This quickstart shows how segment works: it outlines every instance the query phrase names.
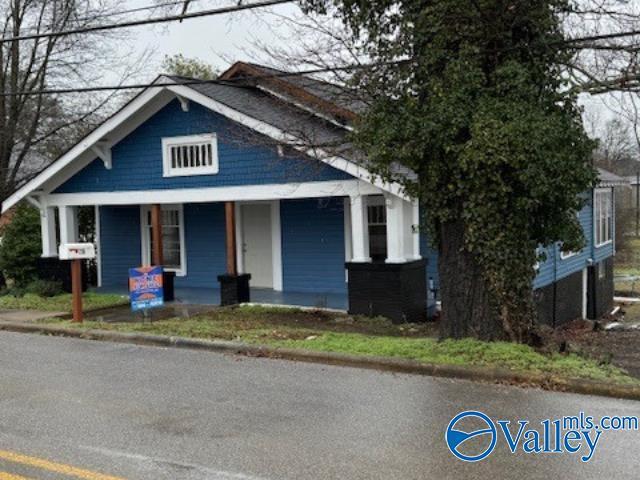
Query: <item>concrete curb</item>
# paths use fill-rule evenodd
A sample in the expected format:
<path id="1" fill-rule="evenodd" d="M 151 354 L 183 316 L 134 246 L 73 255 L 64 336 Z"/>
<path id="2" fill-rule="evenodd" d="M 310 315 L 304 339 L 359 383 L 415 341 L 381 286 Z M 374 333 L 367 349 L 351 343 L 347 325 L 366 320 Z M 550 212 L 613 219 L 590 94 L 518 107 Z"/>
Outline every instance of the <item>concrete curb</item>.
<path id="1" fill-rule="evenodd" d="M 105 330 L 68 328 L 53 325 L 12 322 L 0 322 L 0 331 L 8 331 L 22 333 L 35 333 L 110 342 L 201 350 L 258 357 L 264 357 L 379 370 L 393 372 L 498 383 L 504 383 L 538 387 L 545 389 L 590 395 L 596 395 L 623 399 L 640 400 L 640 386 L 624 386 L 592 381 L 560 378 L 550 375 L 523 374 L 503 369 L 491 369 L 478 367 L 428 364 L 410 360 L 381 357 L 365 357 L 346 354 L 274 347 L 219 340 L 208 340 L 137 333 L 118 332 Z"/>

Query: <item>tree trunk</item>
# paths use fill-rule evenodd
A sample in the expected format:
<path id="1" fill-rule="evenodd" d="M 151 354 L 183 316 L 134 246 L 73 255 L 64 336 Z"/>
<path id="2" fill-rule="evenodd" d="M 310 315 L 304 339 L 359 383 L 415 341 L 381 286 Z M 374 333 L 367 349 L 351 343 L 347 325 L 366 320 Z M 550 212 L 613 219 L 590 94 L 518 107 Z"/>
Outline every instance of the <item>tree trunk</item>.
<path id="1" fill-rule="evenodd" d="M 442 307 L 442 316 L 440 330 L 440 338 L 457 338 L 472 337 L 484 340 L 493 340 L 506 338 L 498 313 L 490 304 L 488 291 L 478 262 L 473 255 L 464 250 L 464 225 L 462 221 L 455 221 L 442 225 L 438 261 Z"/>

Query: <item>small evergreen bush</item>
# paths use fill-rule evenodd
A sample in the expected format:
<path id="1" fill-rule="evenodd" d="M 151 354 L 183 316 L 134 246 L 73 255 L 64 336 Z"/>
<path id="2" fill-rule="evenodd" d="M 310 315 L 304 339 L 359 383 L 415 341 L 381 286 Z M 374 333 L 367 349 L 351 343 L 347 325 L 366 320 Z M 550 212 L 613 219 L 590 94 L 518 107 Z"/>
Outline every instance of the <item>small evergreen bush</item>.
<path id="1" fill-rule="evenodd" d="M 40 220 L 38 210 L 23 202 L 17 208 L 11 221 L 4 229 L 0 246 L 0 268 L 6 278 L 11 279 L 17 288 L 23 288 L 37 278 L 37 263 L 41 253 L 41 243 Z"/>
<path id="2" fill-rule="evenodd" d="M 52 297 L 63 293 L 63 289 L 62 282 L 49 280 L 37 279 L 29 283 L 25 289 L 25 293 L 32 294 L 42 297 Z"/>

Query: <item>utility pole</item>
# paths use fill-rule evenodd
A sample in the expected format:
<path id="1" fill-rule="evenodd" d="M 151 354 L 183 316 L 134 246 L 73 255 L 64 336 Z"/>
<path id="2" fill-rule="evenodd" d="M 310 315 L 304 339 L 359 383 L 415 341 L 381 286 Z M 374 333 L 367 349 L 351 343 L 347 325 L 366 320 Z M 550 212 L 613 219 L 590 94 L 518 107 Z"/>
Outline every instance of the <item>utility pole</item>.
<path id="1" fill-rule="evenodd" d="M 637 170 L 636 173 L 636 237 L 640 237 L 640 170 Z"/>

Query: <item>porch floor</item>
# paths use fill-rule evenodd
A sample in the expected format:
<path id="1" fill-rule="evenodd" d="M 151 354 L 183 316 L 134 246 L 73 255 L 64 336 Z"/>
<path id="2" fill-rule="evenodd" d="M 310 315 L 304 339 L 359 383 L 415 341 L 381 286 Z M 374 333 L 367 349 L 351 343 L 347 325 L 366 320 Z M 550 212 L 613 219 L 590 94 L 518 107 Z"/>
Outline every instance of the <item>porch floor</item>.
<path id="1" fill-rule="evenodd" d="M 281 292 L 270 289 L 252 287 L 251 292 L 251 302 L 268 304 L 328 308 L 347 311 L 348 307 L 348 298 L 346 293 L 341 294 L 335 293 L 293 292 Z M 220 288 L 192 288 L 175 286 L 175 303 L 198 305 L 220 305 Z M 105 286 L 94 289 L 99 293 L 106 293 L 128 295 L 127 289 L 117 286 Z"/>

